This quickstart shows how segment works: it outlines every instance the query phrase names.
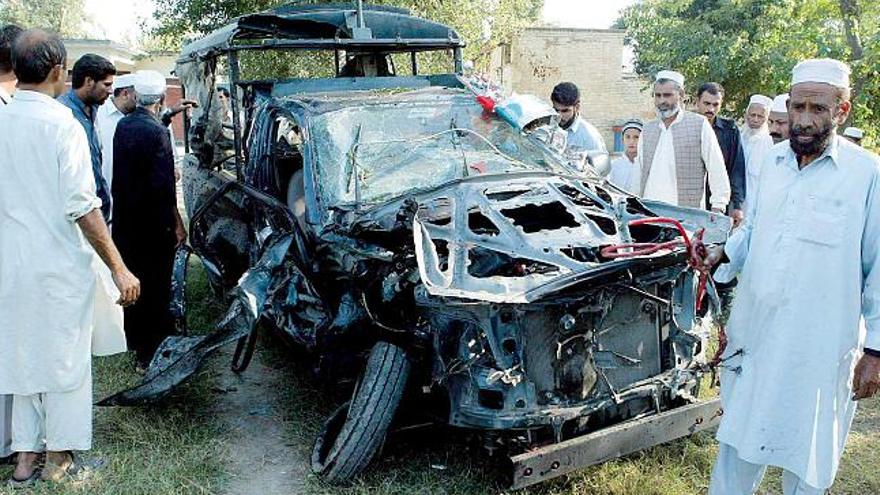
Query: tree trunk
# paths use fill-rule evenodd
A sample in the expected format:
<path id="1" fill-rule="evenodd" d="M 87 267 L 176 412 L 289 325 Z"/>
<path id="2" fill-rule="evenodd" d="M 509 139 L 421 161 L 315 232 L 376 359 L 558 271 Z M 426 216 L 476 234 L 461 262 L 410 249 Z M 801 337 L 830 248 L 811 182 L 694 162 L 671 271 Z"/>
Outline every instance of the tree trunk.
<path id="1" fill-rule="evenodd" d="M 859 23 L 861 12 L 858 4 L 858 0 L 839 0 L 840 9 L 844 25 L 844 29 L 847 41 L 851 51 L 851 62 L 857 63 L 863 56 L 863 47 L 860 36 L 860 28 Z M 851 101 L 858 101 L 864 87 L 865 81 L 864 76 L 860 74 L 860 71 L 856 71 L 853 78 Z M 853 112 L 851 112 L 845 124 L 849 125 L 853 117 Z"/>

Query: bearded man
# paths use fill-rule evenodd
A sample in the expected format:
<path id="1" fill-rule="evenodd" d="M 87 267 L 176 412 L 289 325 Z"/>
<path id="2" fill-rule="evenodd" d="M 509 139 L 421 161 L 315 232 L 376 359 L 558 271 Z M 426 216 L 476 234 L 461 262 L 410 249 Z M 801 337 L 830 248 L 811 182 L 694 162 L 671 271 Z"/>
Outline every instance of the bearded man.
<path id="1" fill-rule="evenodd" d="M 734 232 L 724 247 L 710 247 L 703 263 L 706 270 L 724 257 L 730 262 L 720 267 L 714 278 L 727 282 L 739 273 L 739 288 L 727 329 L 728 342 L 722 355 L 721 396 L 724 412 L 717 435 L 720 445 L 709 491 L 710 495 L 743 495 L 755 493 L 769 464 L 783 469 L 782 483 L 784 495 L 822 494 L 834 481 L 858 400 L 874 397 L 880 387 L 880 157 L 836 136 L 837 127 L 845 121 L 851 109 L 848 66 L 831 58 L 802 61 L 793 69 L 788 107 L 791 130 L 791 141 L 775 146 L 764 160 L 745 224 Z"/>
<path id="2" fill-rule="evenodd" d="M 769 133 L 775 144 L 789 139 L 789 121 L 787 104 L 789 99 L 789 93 L 778 95 L 774 98 L 769 114 L 768 123 Z"/>
<path id="3" fill-rule="evenodd" d="M 744 125 L 740 129 L 741 140 L 747 169 L 753 150 L 757 149 L 759 153 L 773 145 L 773 141 L 769 134 L 768 121 L 770 109 L 772 105 L 773 100 L 767 96 L 756 94 L 750 97 L 749 105 L 747 106 Z"/>
<path id="4" fill-rule="evenodd" d="M 712 211 L 723 214 L 731 197 L 731 189 L 721 149 L 709 121 L 701 115 L 685 110 L 682 105 L 684 94 L 684 75 L 674 71 L 661 71 L 657 74 L 653 89 L 657 118 L 645 124 L 638 146 L 637 159 L 640 172 L 640 195 L 645 198 L 663 201 L 674 205 L 698 208 L 704 208 L 706 204 L 706 189 L 707 175 L 710 188 L 709 202 Z"/>
<path id="5" fill-rule="evenodd" d="M 607 151 L 606 146 L 598 130 L 591 124 L 581 117 L 581 103 L 579 87 L 570 82 L 563 82 L 556 85 L 551 94 L 551 102 L 559 117 L 559 127 L 566 131 L 567 138 L 566 149 L 594 150 Z"/>
<path id="6" fill-rule="evenodd" d="M 102 151 L 100 139 L 96 124 L 98 109 L 107 99 L 111 93 L 116 69 L 110 61 L 103 57 L 93 54 L 84 54 L 74 65 L 71 74 L 72 87 L 58 98 L 59 102 L 70 108 L 74 116 L 80 123 L 85 131 L 88 140 L 97 195 L 102 202 L 101 211 L 105 221 L 109 224 L 110 220 L 111 204 L 110 187 L 102 172 Z"/>

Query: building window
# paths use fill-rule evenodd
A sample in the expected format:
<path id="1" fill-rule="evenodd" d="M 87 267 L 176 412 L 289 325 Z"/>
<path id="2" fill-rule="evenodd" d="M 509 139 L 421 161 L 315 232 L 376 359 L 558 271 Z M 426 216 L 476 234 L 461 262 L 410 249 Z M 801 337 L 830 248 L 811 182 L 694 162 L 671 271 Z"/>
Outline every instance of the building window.
<path id="1" fill-rule="evenodd" d="M 618 153 L 622 153 L 624 150 L 622 135 L 622 126 L 613 126 L 612 129 L 614 139 L 613 148 L 613 152 Z"/>

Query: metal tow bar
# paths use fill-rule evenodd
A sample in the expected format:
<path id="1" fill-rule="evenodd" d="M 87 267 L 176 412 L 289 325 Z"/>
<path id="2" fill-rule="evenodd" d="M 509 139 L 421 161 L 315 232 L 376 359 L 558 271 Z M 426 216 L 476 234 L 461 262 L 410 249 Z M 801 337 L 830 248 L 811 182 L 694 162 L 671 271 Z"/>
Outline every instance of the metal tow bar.
<path id="1" fill-rule="evenodd" d="M 510 458 L 512 465 L 512 478 L 511 489 L 519 489 L 563 475 L 579 469 L 611 460 L 717 426 L 723 413 L 719 399 L 682 406 L 662 413 L 624 422 L 592 433 L 536 449 Z"/>

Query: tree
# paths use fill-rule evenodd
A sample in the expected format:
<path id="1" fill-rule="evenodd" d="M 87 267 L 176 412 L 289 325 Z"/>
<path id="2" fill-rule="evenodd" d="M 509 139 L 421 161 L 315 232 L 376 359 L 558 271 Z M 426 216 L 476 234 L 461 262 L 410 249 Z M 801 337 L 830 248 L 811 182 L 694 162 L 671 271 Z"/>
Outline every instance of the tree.
<path id="1" fill-rule="evenodd" d="M 492 49 L 508 41 L 521 29 L 537 20 L 543 5 L 543 0 L 375 0 L 374 4 L 391 5 L 408 8 L 416 15 L 447 24 L 455 28 L 468 43 L 464 55 L 466 59 L 473 60 L 477 67 L 486 68 Z M 193 39 L 206 34 L 222 26 L 234 17 L 274 7 L 287 2 L 275 0 L 157 0 L 154 17 L 158 24 L 153 33 L 164 41 L 167 48 L 179 49 L 185 38 Z M 299 3 L 326 3 L 310 0 Z"/>
<path id="2" fill-rule="evenodd" d="M 758 93 L 773 95 L 788 91 L 791 69 L 798 61 L 813 57 L 832 57 L 847 61 L 853 69 L 853 124 L 865 129 L 875 144 L 880 144 L 880 125 L 875 122 L 880 110 L 880 2 L 861 0 L 642 0 L 623 11 L 617 26 L 627 30 L 628 41 L 636 53 L 636 72 L 649 76 L 664 68 L 674 68 L 686 75 L 693 90 L 700 81 L 718 81 L 726 88 L 726 110 L 741 116 L 751 94 Z"/>
<path id="3" fill-rule="evenodd" d="M 88 20 L 85 10 L 84 0 L 0 0 L 0 24 L 14 23 L 26 28 L 43 28 L 51 30 L 63 37 L 70 38 L 81 37 L 85 35 L 85 25 Z"/>

